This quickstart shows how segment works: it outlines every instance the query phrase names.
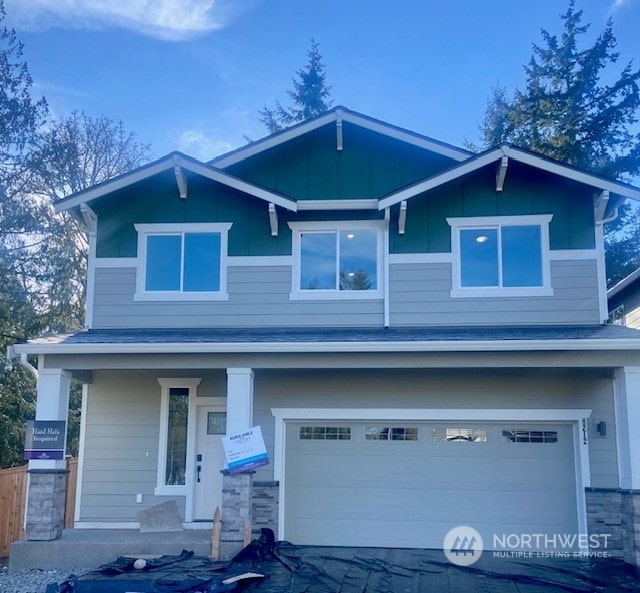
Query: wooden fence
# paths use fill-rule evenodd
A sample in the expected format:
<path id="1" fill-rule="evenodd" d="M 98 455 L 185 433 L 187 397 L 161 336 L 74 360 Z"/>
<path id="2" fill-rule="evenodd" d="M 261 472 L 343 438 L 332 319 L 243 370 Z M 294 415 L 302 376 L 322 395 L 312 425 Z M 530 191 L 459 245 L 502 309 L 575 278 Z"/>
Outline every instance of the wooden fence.
<path id="1" fill-rule="evenodd" d="M 11 543 L 24 538 L 24 524 L 27 484 L 27 465 L 20 467 L 0 470 L 0 557 L 8 557 Z M 65 519 L 65 528 L 73 528 L 77 475 L 77 459 L 67 458 L 67 465 L 68 472 L 67 481 Z"/>

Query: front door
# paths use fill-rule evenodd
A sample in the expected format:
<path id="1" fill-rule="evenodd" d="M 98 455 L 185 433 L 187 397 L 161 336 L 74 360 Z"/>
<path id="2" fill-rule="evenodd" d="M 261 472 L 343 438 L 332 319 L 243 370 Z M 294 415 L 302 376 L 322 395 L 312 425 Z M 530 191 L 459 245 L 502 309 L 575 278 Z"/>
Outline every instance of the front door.
<path id="1" fill-rule="evenodd" d="M 197 406 L 196 470 L 194 498 L 194 519 L 212 521 L 216 507 L 221 505 L 222 497 L 222 476 L 221 472 L 226 466 L 221 438 L 226 432 L 226 412 L 224 407 L 216 406 Z"/>

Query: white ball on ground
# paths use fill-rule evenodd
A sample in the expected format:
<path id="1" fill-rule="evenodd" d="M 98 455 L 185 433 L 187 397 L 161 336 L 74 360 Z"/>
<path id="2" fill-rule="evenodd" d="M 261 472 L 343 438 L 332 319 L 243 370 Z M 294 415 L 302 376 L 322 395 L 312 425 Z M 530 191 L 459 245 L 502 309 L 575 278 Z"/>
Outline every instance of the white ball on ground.
<path id="1" fill-rule="evenodd" d="M 145 568 L 147 564 L 146 560 L 141 558 L 135 560 L 133 565 L 135 569 L 140 570 Z"/>

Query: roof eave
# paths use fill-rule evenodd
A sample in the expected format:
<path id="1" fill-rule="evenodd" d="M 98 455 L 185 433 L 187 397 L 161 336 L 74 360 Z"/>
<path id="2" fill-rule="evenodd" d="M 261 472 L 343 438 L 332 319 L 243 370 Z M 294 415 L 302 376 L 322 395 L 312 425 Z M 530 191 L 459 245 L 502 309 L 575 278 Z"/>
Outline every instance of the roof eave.
<path id="1" fill-rule="evenodd" d="M 509 145 L 504 145 L 479 154 L 447 170 L 422 181 L 385 196 L 379 200 L 379 210 L 384 209 L 441 186 L 498 161 L 505 157 L 539 169 L 592 187 L 602 191 L 608 191 L 623 198 L 628 198 L 640 201 L 640 189 L 631 185 L 600 177 Z"/>
<path id="2" fill-rule="evenodd" d="M 193 173 L 238 190 L 291 211 L 296 211 L 297 207 L 295 201 L 283 195 L 273 192 L 230 175 L 225 172 L 185 156 L 180 153 L 172 153 L 150 164 L 91 188 L 59 200 L 54 206 L 56 213 L 71 210 L 85 204 L 171 169 L 177 166 Z"/>
<path id="3" fill-rule="evenodd" d="M 422 352 L 426 353 L 443 352 L 514 352 L 537 351 L 598 351 L 605 350 L 640 351 L 640 340 L 628 339 L 613 340 L 609 339 L 560 339 L 558 340 L 524 340 L 452 341 L 338 342 L 236 342 L 212 343 L 208 342 L 180 343 L 142 343 L 72 344 L 32 342 L 14 345 L 13 350 L 15 354 L 47 355 L 144 354 L 172 354 L 178 352 L 182 354 L 225 353 L 350 353 L 400 352 L 409 353 Z"/>
<path id="4" fill-rule="evenodd" d="M 474 155 L 470 151 L 418 134 L 364 115 L 341 106 L 337 106 L 329 111 L 314 118 L 300 123 L 213 159 L 210 163 L 221 169 L 228 167 L 241 161 L 317 129 L 340 119 L 370 130 L 437 153 L 457 161 L 464 161 Z"/>

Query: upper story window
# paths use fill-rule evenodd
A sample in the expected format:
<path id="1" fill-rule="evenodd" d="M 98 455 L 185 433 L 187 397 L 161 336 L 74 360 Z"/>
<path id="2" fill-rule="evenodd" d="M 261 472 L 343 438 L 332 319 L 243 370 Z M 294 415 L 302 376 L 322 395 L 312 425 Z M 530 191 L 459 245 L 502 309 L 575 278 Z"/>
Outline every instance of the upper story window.
<path id="1" fill-rule="evenodd" d="M 624 304 L 618 306 L 609 313 L 609 323 L 616 325 L 625 326 L 626 324 L 625 308 Z"/>
<path id="2" fill-rule="evenodd" d="M 293 233 L 294 268 L 292 298 L 379 298 L 382 292 L 383 221 L 349 222 L 328 223 L 304 222 L 290 223 Z"/>
<path id="3" fill-rule="evenodd" d="M 226 299 L 226 270 L 227 234 L 231 224 L 207 223 L 189 223 L 180 225 L 154 224 L 141 224 L 135 225 L 138 235 L 138 266 L 136 300 L 219 300 Z"/>
<path id="4" fill-rule="evenodd" d="M 550 296 L 552 292 L 550 283 L 549 244 L 548 226 L 552 215 L 535 215 L 518 217 L 447 218 L 452 230 L 452 249 L 454 262 L 452 296 L 456 297 L 485 296 Z"/>

